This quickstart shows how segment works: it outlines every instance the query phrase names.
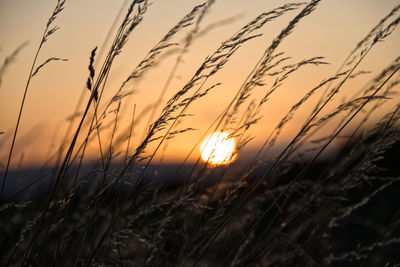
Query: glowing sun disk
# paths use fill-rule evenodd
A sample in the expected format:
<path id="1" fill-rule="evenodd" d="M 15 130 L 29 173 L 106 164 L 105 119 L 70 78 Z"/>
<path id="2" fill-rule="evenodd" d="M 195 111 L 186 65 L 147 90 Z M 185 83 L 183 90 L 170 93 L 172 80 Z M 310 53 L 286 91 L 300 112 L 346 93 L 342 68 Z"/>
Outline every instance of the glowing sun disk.
<path id="1" fill-rule="evenodd" d="M 226 165 L 232 162 L 236 157 L 235 151 L 236 147 L 235 141 L 233 137 L 230 137 L 229 133 L 225 132 L 214 132 L 206 137 L 202 143 L 200 147 L 201 157 L 204 161 L 209 163 L 213 165 Z"/>

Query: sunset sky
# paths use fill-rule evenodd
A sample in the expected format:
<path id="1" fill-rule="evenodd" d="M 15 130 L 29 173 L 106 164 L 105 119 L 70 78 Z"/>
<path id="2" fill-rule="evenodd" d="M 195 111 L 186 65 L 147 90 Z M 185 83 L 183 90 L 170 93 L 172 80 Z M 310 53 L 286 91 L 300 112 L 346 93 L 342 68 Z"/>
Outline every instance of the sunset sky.
<path id="1" fill-rule="evenodd" d="M 86 104 L 89 95 L 85 85 L 89 72 L 87 68 L 91 50 L 98 45 L 99 50 L 111 28 L 113 36 L 126 11 L 125 0 L 67 0 L 65 10 L 60 13 L 55 22 L 60 28 L 46 43 L 39 57 L 39 64 L 50 57 L 67 58 L 68 62 L 52 62 L 41 70 L 31 82 L 17 139 L 12 168 L 42 164 L 60 144 L 67 124 L 65 119 L 72 114 L 83 89 Z M 253 127 L 249 133 L 256 138 L 244 149 L 249 153 L 262 143 L 279 121 L 304 94 L 323 80 L 335 74 L 348 54 L 365 35 L 396 5 L 400 4 L 399 0 L 326 0 L 321 2 L 314 12 L 302 20 L 277 50 L 290 57 L 293 63 L 316 56 L 323 56 L 329 65 L 307 66 L 294 74 L 274 94 L 263 108 L 261 121 Z M 0 0 L 0 63 L 25 41 L 29 41 L 1 78 L 0 93 L 0 131 L 5 133 L 0 136 L 0 164 L 5 165 L 23 93 L 32 62 L 46 23 L 57 1 L 53 0 Z M 244 80 L 270 43 L 300 10 L 294 10 L 264 26 L 259 32 L 262 36 L 246 43 L 217 75 L 213 77 L 209 84 L 220 82 L 220 86 L 190 106 L 187 112 L 194 115 L 183 119 L 176 129 L 191 127 L 198 130 L 187 132 L 169 141 L 157 157 L 157 161 L 178 162 L 182 160 L 232 99 Z M 198 37 L 183 58 L 183 62 L 179 67 L 156 114 L 160 113 L 163 104 L 191 78 L 206 57 L 244 25 L 263 11 L 268 11 L 289 1 L 241 0 L 217 0 L 201 24 L 201 30 L 214 22 L 225 21 L 205 35 Z M 143 20 L 132 34 L 122 52 L 116 59 L 110 73 L 103 100 L 105 104 L 147 52 L 186 14 L 196 5 L 204 1 L 184 0 L 153 0 Z M 135 93 L 123 102 L 119 127 L 121 131 L 129 125 L 135 104 L 137 124 L 134 129 L 131 150 L 137 146 L 143 135 L 150 114 L 143 111 L 156 100 L 176 59 L 176 55 L 171 55 L 150 71 L 136 84 L 130 85 Z M 375 47 L 358 69 L 372 72 L 349 82 L 326 110 L 328 112 L 341 102 L 345 96 L 351 96 L 390 63 L 399 56 L 400 33 L 398 28 L 389 38 Z M 310 103 L 299 110 L 280 138 L 278 144 L 287 142 L 305 121 L 318 98 L 314 96 Z M 375 119 L 398 103 L 399 98 L 395 95 L 389 104 L 376 114 Z M 268 80 L 266 87 L 256 89 L 250 99 L 259 99 L 273 80 Z M 94 143 L 87 152 L 88 158 L 97 157 L 98 151 Z M 188 30 L 177 35 L 174 42 L 182 42 Z M 115 28 L 112 25 L 121 7 L 124 8 Z M 104 58 L 104 52 L 95 59 L 100 63 Z M 108 140 L 105 130 L 103 142 Z"/>

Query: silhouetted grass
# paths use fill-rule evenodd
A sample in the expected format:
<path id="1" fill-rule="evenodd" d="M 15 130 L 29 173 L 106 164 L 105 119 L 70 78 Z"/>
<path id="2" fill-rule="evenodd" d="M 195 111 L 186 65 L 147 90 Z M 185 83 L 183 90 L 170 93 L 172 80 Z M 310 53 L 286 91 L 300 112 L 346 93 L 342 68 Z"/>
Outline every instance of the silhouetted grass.
<path id="1" fill-rule="evenodd" d="M 212 168 L 198 158 L 194 163 L 186 163 L 189 157 L 198 146 L 198 140 L 184 161 L 172 170 L 150 164 L 170 140 L 197 127 L 178 128 L 179 122 L 185 119 L 189 106 L 219 89 L 221 83 L 211 80 L 228 63 L 238 50 L 260 36 L 264 26 L 275 19 L 297 12 L 272 41 L 238 88 L 234 97 L 202 135 L 217 131 L 227 131 L 238 140 L 238 154 L 252 140 L 251 131 L 253 125 L 260 123 L 262 110 L 272 99 L 282 85 L 300 69 L 311 69 L 328 63 L 320 55 L 294 62 L 277 47 L 318 7 L 320 0 L 286 4 L 259 15 L 240 28 L 205 59 L 190 78 L 163 104 L 165 91 L 196 38 L 206 33 L 202 24 L 215 1 L 211 0 L 195 7 L 162 37 L 124 81 L 109 100 L 103 100 L 113 61 L 120 55 L 131 34 L 141 23 L 149 6 L 148 0 L 132 0 L 103 61 L 96 55 L 97 47 L 89 55 L 87 89 L 91 92 L 82 113 L 72 114 L 80 122 L 72 132 L 68 129 L 54 156 L 58 158 L 54 169 L 46 168 L 26 185 L 12 192 L 11 188 L 4 193 L 11 175 L 9 168 L 30 80 L 50 62 L 64 59 L 53 56 L 39 65 L 37 59 L 44 44 L 59 28 L 52 25 L 62 11 L 66 1 L 59 0 L 47 24 L 31 68 L 12 139 L 9 155 L 2 178 L 0 216 L 1 264 L 5 266 L 398 266 L 400 262 L 400 213 L 399 208 L 400 170 L 397 164 L 400 146 L 400 105 L 377 120 L 370 119 L 398 88 L 400 62 L 398 57 L 351 97 L 338 104 L 331 110 L 326 110 L 349 80 L 368 73 L 358 69 L 373 48 L 393 33 L 400 21 L 399 6 L 395 6 L 352 50 L 336 73 L 317 84 L 293 104 L 246 163 Z M 176 57 L 164 86 L 148 110 L 149 122 L 141 140 L 132 143 L 133 129 L 147 113 L 137 114 L 135 104 L 129 127 L 121 132 L 119 128 L 123 109 L 132 93 L 130 85 L 135 84 L 166 57 L 175 53 Z M 320 92 L 320 97 L 302 126 L 273 158 L 269 153 L 276 147 L 283 129 L 294 120 L 297 111 Z M 100 153 L 91 165 L 85 161 L 87 146 L 95 143 Z M 312 138 L 329 122 L 335 122 L 335 127 L 317 139 Z M 321 159 L 321 155 L 333 141 L 340 143 L 336 151 Z M 0 75 L 19 51 L 21 46 L 4 62 Z M 253 94 L 257 87 L 266 91 L 255 100 Z M 359 123 L 348 131 L 348 124 L 359 118 Z M 176 41 L 178 34 L 186 34 L 181 42 Z M 158 117 L 156 112 L 162 102 L 163 107 Z M 41 192 L 34 193 L 34 188 L 41 188 Z"/>

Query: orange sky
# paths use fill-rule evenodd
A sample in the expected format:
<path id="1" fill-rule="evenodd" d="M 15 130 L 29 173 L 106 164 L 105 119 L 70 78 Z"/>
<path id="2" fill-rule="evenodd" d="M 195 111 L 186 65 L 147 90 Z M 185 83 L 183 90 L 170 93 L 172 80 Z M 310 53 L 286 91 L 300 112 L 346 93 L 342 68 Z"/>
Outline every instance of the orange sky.
<path id="1" fill-rule="evenodd" d="M 65 118 L 72 113 L 88 76 L 88 65 L 90 52 L 94 47 L 102 44 L 124 0 L 89 0 L 83 1 L 67 0 L 65 9 L 54 22 L 61 28 L 55 35 L 51 36 L 40 54 L 39 63 L 53 56 L 68 58 L 69 62 L 51 62 L 33 79 L 28 94 L 17 139 L 12 167 L 17 168 L 23 152 L 22 166 L 43 163 L 60 141 L 66 126 Z M 301 21 L 290 36 L 284 41 L 278 50 L 293 58 L 292 63 L 315 56 L 324 56 L 330 64 L 317 67 L 308 66 L 293 75 L 272 97 L 262 111 L 263 119 L 250 132 L 256 138 L 248 145 L 249 149 L 260 144 L 294 103 L 313 87 L 336 72 L 347 55 L 354 47 L 399 1 L 359 0 L 324 0 L 312 14 Z M 5 132 L 0 138 L 0 164 L 5 164 L 24 88 L 33 58 L 46 22 L 57 1 L 45 0 L 0 0 L 0 62 L 25 40 L 29 42 L 3 76 L 0 88 L 0 131 Z M 199 139 L 210 124 L 231 100 L 256 62 L 273 39 L 298 11 L 292 11 L 264 27 L 260 32 L 263 36 L 251 41 L 241 48 L 210 83 L 222 82 L 221 86 L 190 106 L 188 112 L 195 116 L 183 119 L 178 128 L 192 127 L 199 130 L 186 133 L 170 141 L 162 153 L 164 161 L 180 161 Z M 217 0 L 201 26 L 205 27 L 210 23 L 233 17 L 232 23 L 220 26 L 194 42 L 167 91 L 164 102 L 185 84 L 204 60 L 209 55 L 227 38 L 260 13 L 282 5 L 287 1 L 244 0 Z M 106 89 L 106 101 L 158 40 L 182 17 L 201 1 L 187 0 L 153 1 L 139 27 L 134 31 L 122 53 L 114 63 Z M 136 106 L 136 114 L 140 114 L 157 97 L 167 78 L 175 58 L 169 57 L 148 73 L 140 83 L 134 85 L 135 94 L 124 102 L 124 112 L 119 125 L 121 130 L 129 124 L 134 103 Z M 327 110 L 331 110 L 345 96 L 351 95 L 399 55 L 400 34 L 398 29 L 384 42 L 375 47 L 358 70 L 368 70 L 373 72 L 349 83 Z M 311 104 L 299 110 L 278 141 L 286 142 L 299 128 L 310 112 Z M 132 150 L 143 136 L 144 123 L 139 123 L 135 126 Z M 88 158 L 98 156 L 98 150 L 94 143 L 88 151 Z M 257 99 L 262 95 L 263 89 L 258 87 L 251 99 Z M 105 131 L 103 143 L 108 141 L 108 135 Z M 394 97 L 392 104 L 398 103 L 398 97 Z M 182 41 L 183 32 L 175 41 Z M 141 121 L 149 120 L 146 114 Z"/>

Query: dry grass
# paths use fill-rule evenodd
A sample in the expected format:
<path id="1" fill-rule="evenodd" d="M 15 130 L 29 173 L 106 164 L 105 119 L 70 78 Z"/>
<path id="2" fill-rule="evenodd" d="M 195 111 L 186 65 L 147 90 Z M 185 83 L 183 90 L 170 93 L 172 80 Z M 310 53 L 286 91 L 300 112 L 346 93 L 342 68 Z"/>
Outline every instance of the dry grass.
<path id="1" fill-rule="evenodd" d="M 398 89 L 400 62 L 398 57 L 350 98 L 328 111 L 328 106 L 350 80 L 368 73 L 358 68 L 378 43 L 384 42 L 395 30 L 400 21 L 399 6 L 394 7 L 352 50 L 336 73 L 317 84 L 293 104 L 249 161 L 232 171 L 230 166 L 210 168 L 199 159 L 188 167 L 186 162 L 201 140 L 196 143 L 187 157 L 177 168 L 164 174 L 166 180 L 160 181 L 153 171 L 152 162 L 170 140 L 197 127 L 178 128 L 180 124 L 188 115 L 187 108 L 220 88 L 221 83 L 212 80 L 241 48 L 260 36 L 265 25 L 281 17 L 292 17 L 279 34 L 272 40 L 238 89 L 234 97 L 204 133 L 227 130 L 239 140 L 239 153 L 252 140 L 251 127 L 260 123 L 262 110 L 285 82 L 300 69 L 311 69 L 327 63 L 321 55 L 295 62 L 277 49 L 306 17 L 311 17 L 321 1 L 286 4 L 259 15 L 239 29 L 204 60 L 190 79 L 165 102 L 165 92 L 197 37 L 205 34 L 202 24 L 215 1 L 211 0 L 195 7 L 185 16 L 157 43 L 131 72 L 109 100 L 103 98 L 112 65 L 121 53 L 131 34 L 142 21 L 149 6 L 148 0 L 132 0 L 103 61 L 98 63 L 97 47 L 89 54 L 88 77 L 85 90 L 91 90 L 84 111 L 73 116 L 62 143 L 53 158 L 58 157 L 56 171 L 48 168 L 25 187 L 9 195 L 5 195 L 13 151 L 30 82 L 49 62 L 67 60 L 53 56 L 39 65 L 36 61 L 48 38 L 53 38 L 59 27 L 54 25 L 66 2 L 58 0 L 45 28 L 30 71 L 2 178 L 0 216 L 1 265 L 9 266 L 399 266 L 400 220 L 398 206 L 389 201 L 399 201 L 400 172 L 396 162 L 400 146 L 400 106 L 381 116 L 381 120 L 370 120 Z M 167 80 L 147 112 L 149 116 L 148 129 L 139 143 L 132 143 L 133 129 L 144 114 L 137 114 L 134 106 L 131 123 L 126 130 L 119 130 L 122 111 L 132 93 L 131 85 L 136 83 L 170 54 L 177 56 Z M 275 147 L 284 128 L 292 122 L 297 111 L 319 93 L 320 98 L 301 128 L 273 159 L 269 154 Z M 84 162 L 88 145 L 95 143 L 100 153 L 94 167 Z M 344 140 L 341 148 L 328 159 L 320 160 L 321 155 L 336 140 Z M 29 191 L 50 175 L 49 189 L 39 195 L 28 195 Z M 0 76 L 22 48 L 21 45 L 6 59 L 0 70 Z M 334 126 L 326 136 L 313 139 L 322 128 L 333 122 Z M 253 99 L 253 93 L 258 88 L 264 90 L 261 98 Z M 176 41 L 178 33 L 187 36 L 180 42 Z M 162 102 L 164 107 L 157 118 L 156 111 Z M 349 124 L 359 118 L 358 124 L 349 130 Z"/>

